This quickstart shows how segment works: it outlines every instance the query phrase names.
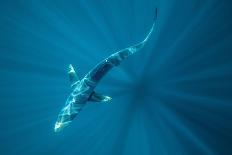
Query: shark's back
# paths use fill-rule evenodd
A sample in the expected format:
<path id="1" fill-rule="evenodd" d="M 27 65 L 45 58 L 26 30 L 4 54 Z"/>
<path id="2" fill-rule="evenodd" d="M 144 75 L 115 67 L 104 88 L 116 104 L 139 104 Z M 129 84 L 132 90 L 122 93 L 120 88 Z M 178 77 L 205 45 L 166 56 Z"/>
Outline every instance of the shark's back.
<path id="1" fill-rule="evenodd" d="M 87 79 L 96 85 L 103 77 L 106 73 L 114 67 L 117 66 L 124 60 L 129 56 L 141 50 L 147 42 L 149 39 L 152 33 L 156 22 L 157 16 L 157 10 L 156 8 L 155 15 L 155 16 L 153 24 L 149 32 L 143 41 L 139 43 L 126 48 L 114 53 L 96 65 L 86 76 Z"/>

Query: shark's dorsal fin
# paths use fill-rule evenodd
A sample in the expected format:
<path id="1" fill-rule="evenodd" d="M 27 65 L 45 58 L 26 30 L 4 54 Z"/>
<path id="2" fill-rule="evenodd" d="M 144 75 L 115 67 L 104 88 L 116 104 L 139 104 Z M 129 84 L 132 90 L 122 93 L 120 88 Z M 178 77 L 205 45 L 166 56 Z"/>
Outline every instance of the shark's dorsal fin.
<path id="1" fill-rule="evenodd" d="M 79 79 L 72 65 L 70 63 L 68 70 L 69 79 L 71 84 L 71 86 L 72 88 L 76 86 L 75 85 L 79 82 Z"/>
<path id="2" fill-rule="evenodd" d="M 88 101 L 97 102 L 107 102 L 111 100 L 112 98 L 108 96 L 104 95 L 94 92 L 90 95 L 90 96 L 88 100 Z"/>

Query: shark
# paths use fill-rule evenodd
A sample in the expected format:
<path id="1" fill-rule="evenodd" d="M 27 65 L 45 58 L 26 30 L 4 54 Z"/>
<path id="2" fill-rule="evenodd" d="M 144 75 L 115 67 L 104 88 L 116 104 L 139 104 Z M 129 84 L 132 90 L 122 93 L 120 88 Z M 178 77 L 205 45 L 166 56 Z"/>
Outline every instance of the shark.
<path id="1" fill-rule="evenodd" d="M 155 13 L 155 17 L 153 21 L 152 27 L 151 27 L 149 32 L 146 36 L 144 40 L 138 43 L 118 51 L 112 54 L 111 55 L 100 62 L 92 69 L 81 79 L 78 77 L 73 66 L 70 64 L 68 68 L 68 74 L 71 88 L 72 92 L 71 93 L 68 97 L 65 104 L 58 115 L 57 121 L 56 121 L 54 129 L 55 132 L 58 132 L 62 130 L 71 123 L 74 119 L 82 110 L 85 105 L 89 102 L 107 102 L 111 101 L 112 98 L 110 96 L 104 95 L 95 91 L 95 89 L 98 84 L 103 77 L 113 68 L 120 65 L 123 60 L 124 60 L 135 53 L 141 50 L 148 41 L 153 31 L 154 27 L 156 23 L 157 15 L 157 9 L 156 7 Z"/>

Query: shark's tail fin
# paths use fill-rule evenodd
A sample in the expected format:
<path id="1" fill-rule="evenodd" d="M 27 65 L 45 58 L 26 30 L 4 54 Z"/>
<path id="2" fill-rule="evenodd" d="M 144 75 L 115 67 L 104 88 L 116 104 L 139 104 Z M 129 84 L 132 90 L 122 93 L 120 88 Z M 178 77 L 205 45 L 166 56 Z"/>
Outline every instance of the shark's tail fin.
<path id="1" fill-rule="evenodd" d="M 155 12 L 155 14 L 152 27 L 151 28 L 148 34 L 144 40 L 142 42 L 144 45 L 150 37 L 153 31 L 154 27 L 156 23 L 157 17 L 157 12 L 158 12 L 156 7 Z"/>
<path id="2" fill-rule="evenodd" d="M 117 66 L 118 65 L 125 59 L 129 56 L 137 52 L 142 49 L 150 37 L 153 31 L 154 27 L 156 23 L 157 15 L 157 8 L 155 11 L 155 15 L 153 24 L 149 32 L 144 40 L 136 44 L 129 47 L 123 49 L 115 53 L 110 56 L 105 60 L 104 61 L 105 64 L 105 61 L 109 63 L 110 63 L 111 67 L 113 64 L 113 66 Z"/>
<path id="3" fill-rule="evenodd" d="M 156 23 L 157 17 L 157 7 L 155 10 L 155 14 L 152 26 L 149 32 L 144 40 L 139 43 L 135 45 L 131 46 L 128 48 L 130 52 L 128 55 L 130 55 L 138 51 L 143 48 L 146 43 L 149 39 L 154 29 Z"/>

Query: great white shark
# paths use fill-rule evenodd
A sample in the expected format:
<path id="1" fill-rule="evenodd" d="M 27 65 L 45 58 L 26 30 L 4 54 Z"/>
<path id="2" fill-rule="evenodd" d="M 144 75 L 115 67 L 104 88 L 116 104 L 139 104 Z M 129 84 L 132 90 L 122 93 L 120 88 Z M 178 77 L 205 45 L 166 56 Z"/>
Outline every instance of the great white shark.
<path id="1" fill-rule="evenodd" d="M 61 110 L 58 116 L 58 118 L 55 124 L 54 131 L 56 132 L 60 131 L 65 127 L 69 125 L 72 121 L 89 101 L 94 102 L 107 102 L 111 100 L 111 97 L 104 95 L 101 94 L 94 91 L 98 83 L 109 70 L 118 65 L 129 56 L 137 52 L 142 49 L 147 42 L 151 35 L 155 26 L 157 17 L 157 8 L 155 12 L 155 17 L 151 28 L 144 40 L 136 44 L 123 49 L 111 55 L 99 63 L 91 70 L 81 79 L 78 77 L 72 65 L 70 64 L 69 66 L 68 73 L 72 91 L 67 100 L 64 106 Z"/>

